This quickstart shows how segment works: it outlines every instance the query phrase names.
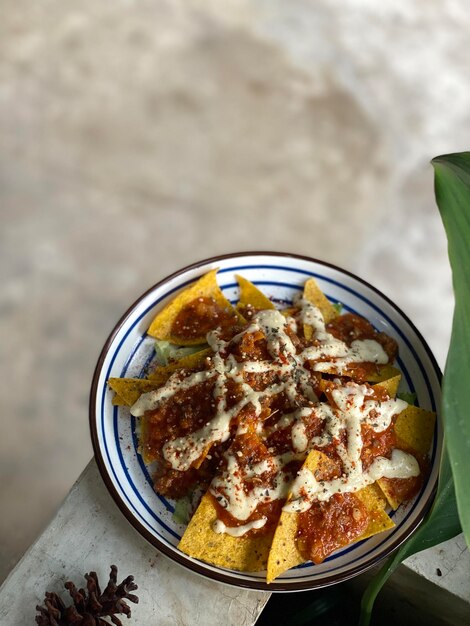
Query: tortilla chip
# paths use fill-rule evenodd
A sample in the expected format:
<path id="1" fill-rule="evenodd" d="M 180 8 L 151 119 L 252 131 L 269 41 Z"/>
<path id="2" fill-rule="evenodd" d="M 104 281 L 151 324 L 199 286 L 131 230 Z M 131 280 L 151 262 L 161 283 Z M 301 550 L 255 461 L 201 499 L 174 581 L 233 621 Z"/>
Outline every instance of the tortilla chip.
<path id="1" fill-rule="evenodd" d="M 112 401 L 113 405 L 122 406 L 132 406 L 143 393 L 156 390 L 166 382 L 174 372 L 180 369 L 193 369 L 201 366 L 206 358 L 212 354 L 212 350 L 208 348 L 182 358 L 165 366 L 157 367 L 155 371 L 146 378 L 142 379 L 130 378 L 111 378 L 107 381 L 109 386 L 116 394 Z"/>
<path id="2" fill-rule="evenodd" d="M 419 453 L 425 455 L 429 452 L 433 437 L 436 418 L 436 414 L 412 405 L 408 405 L 399 415 L 395 424 L 395 431 L 398 439 L 398 443 Z"/>
<path id="3" fill-rule="evenodd" d="M 384 365 L 379 367 L 377 372 L 375 372 L 367 377 L 368 382 L 377 383 L 390 379 L 399 375 L 401 375 L 400 370 L 390 364 Z"/>
<path id="4" fill-rule="evenodd" d="M 289 307 L 281 309 L 280 312 L 284 317 L 291 317 L 295 315 L 298 311 L 297 307 L 292 307 Z"/>
<path id="5" fill-rule="evenodd" d="M 371 386 L 373 390 L 376 388 L 380 389 L 384 389 L 388 393 L 390 397 L 395 398 L 397 391 L 401 379 L 401 375 L 400 373 L 391 378 L 380 383 L 377 383 Z M 327 379 L 323 378 L 318 382 L 318 388 L 321 393 L 325 393 L 329 387 L 331 389 L 332 382 Z"/>
<path id="6" fill-rule="evenodd" d="M 325 324 L 327 324 L 340 315 L 338 311 L 323 293 L 314 279 L 311 278 L 306 281 L 304 288 L 303 297 L 310 302 L 319 308 L 324 318 Z M 399 370 L 390 364 L 386 364 L 378 368 L 378 370 L 367 376 L 367 381 L 375 383 L 388 379 L 399 374 Z M 304 334 L 306 339 L 309 340 L 313 337 L 313 328 L 308 325 L 304 325 Z M 323 372 L 335 375 L 339 373 L 336 368 L 332 368 L 331 371 Z M 348 376 L 347 367 L 344 372 L 344 375 Z M 354 370 L 352 372 L 354 378 Z"/>
<path id="7" fill-rule="evenodd" d="M 367 527 L 361 535 L 355 539 L 353 543 L 357 542 L 394 527 L 395 523 L 390 518 L 385 511 L 386 501 L 381 491 L 377 485 L 373 484 L 368 486 L 357 492 L 355 494 L 362 502 L 371 514 L 371 518 Z"/>
<path id="8" fill-rule="evenodd" d="M 310 278 L 305 282 L 303 296 L 305 300 L 307 300 L 319 308 L 323 316 L 325 323 L 326 324 L 338 316 L 338 312 L 333 305 L 322 292 L 314 278 Z M 313 332 L 312 326 L 304 325 L 304 331 L 306 339 L 311 339 Z"/>
<path id="9" fill-rule="evenodd" d="M 433 437 L 436 417 L 435 413 L 427 411 L 412 405 L 408 405 L 398 416 L 395 425 L 395 431 L 397 438 L 397 448 L 401 449 L 414 451 L 419 455 L 427 455 L 430 449 Z M 377 482 L 392 508 L 396 510 L 403 503 L 403 498 L 399 496 L 393 488 L 393 483 L 394 479 L 379 479 Z"/>
<path id="10" fill-rule="evenodd" d="M 376 482 L 380 487 L 388 503 L 394 511 L 402 504 L 402 498 L 398 496 L 393 488 L 393 483 L 388 479 L 380 479 Z"/>
<path id="11" fill-rule="evenodd" d="M 255 285 L 241 276 L 237 275 L 236 277 L 240 288 L 240 297 L 236 309 L 243 315 L 245 309 L 247 308 L 257 311 L 269 309 L 274 309 L 275 307 L 272 301 L 267 298 Z"/>
<path id="12" fill-rule="evenodd" d="M 116 392 L 116 396 L 113 399 L 113 405 L 124 406 L 132 406 L 139 398 L 143 394 L 158 389 L 160 385 L 158 382 L 146 379 L 122 378 L 110 378 L 107 383 L 111 389 Z"/>
<path id="13" fill-rule="evenodd" d="M 212 525 L 217 520 L 216 510 L 210 495 L 206 493 L 203 497 L 184 534 L 178 546 L 181 551 L 194 558 L 199 559 L 217 566 L 239 571 L 250 572 L 261 571 L 265 569 L 273 535 L 272 533 L 256 536 L 243 536 L 238 538 L 225 534 L 217 534 L 212 529 Z"/>
<path id="14" fill-rule="evenodd" d="M 281 574 L 291 568 L 306 561 L 298 549 L 295 539 L 297 532 L 297 523 L 299 513 L 283 511 L 277 526 L 268 559 L 267 574 L 267 583 L 271 582 Z M 350 543 L 352 544 L 394 527 L 394 523 L 384 511 L 386 501 L 376 485 L 370 485 L 355 493 L 370 513 L 370 521 L 364 532 Z M 328 471 L 334 468 L 334 463 L 324 454 L 316 450 L 311 450 L 303 466 L 314 472 L 321 472 Z M 345 547 L 351 544 L 344 544 L 341 549 Z"/>
<path id="15" fill-rule="evenodd" d="M 395 398 L 397 393 L 399 384 L 401 379 L 401 374 L 398 374 L 388 379 L 373 385 L 373 388 L 377 388 L 385 390 L 391 398 Z"/>
<path id="16" fill-rule="evenodd" d="M 206 348 L 204 349 L 184 357 L 165 366 L 159 366 L 148 376 L 148 380 L 153 381 L 155 384 L 162 385 L 166 382 L 175 371 L 182 369 L 193 369 L 201 367 L 207 357 L 211 356 L 213 352 L 211 348 Z"/>
<path id="17" fill-rule="evenodd" d="M 357 363 L 353 363 L 344 367 L 340 370 L 334 366 L 331 367 L 322 371 L 322 373 L 337 376 L 342 376 L 350 378 L 355 382 L 362 385 L 362 382 L 373 383 L 381 382 L 397 376 L 401 375 L 400 370 L 388 364 L 380 367 L 377 373 L 375 365 L 370 364 L 370 373 L 361 374 L 359 377 L 357 374 L 357 367 L 361 368 L 363 366 Z"/>
<path id="18" fill-rule="evenodd" d="M 284 572 L 306 561 L 299 551 L 295 539 L 297 531 L 298 513 L 291 513 L 283 511 L 278 522 L 269 554 L 267 566 L 267 573 L 266 582 L 269 584 Z"/>
<path id="19" fill-rule="evenodd" d="M 205 342 L 205 333 L 201 336 L 190 338 L 182 338 L 172 334 L 172 330 L 175 320 L 179 314 L 186 306 L 199 297 L 207 298 L 211 298 L 222 308 L 237 315 L 242 322 L 244 322 L 243 318 L 232 306 L 230 302 L 226 299 L 217 283 L 216 277 L 217 269 L 215 269 L 202 276 L 200 279 L 180 293 L 167 304 L 164 309 L 159 312 L 153 320 L 147 332 L 151 336 L 161 340 L 166 340 L 177 345 L 197 345 Z M 214 328 L 218 325 L 214 322 Z"/>
<path id="20" fill-rule="evenodd" d="M 297 531 L 298 513 L 283 511 L 278 522 L 269 554 L 267 566 L 267 583 L 271 582 L 281 574 L 295 566 L 306 561 L 298 549 L 295 539 Z M 312 472 L 334 470 L 336 466 L 327 456 L 316 450 L 312 450 L 308 455 L 303 466 L 307 468 Z M 289 494 L 288 501 L 292 498 Z"/>

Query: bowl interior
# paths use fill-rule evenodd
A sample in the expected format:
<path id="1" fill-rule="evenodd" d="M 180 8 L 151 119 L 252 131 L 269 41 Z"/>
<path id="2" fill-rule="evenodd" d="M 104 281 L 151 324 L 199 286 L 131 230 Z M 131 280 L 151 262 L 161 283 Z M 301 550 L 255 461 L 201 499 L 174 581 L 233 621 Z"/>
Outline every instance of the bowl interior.
<path id="1" fill-rule="evenodd" d="M 418 406 L 435 412 L 440 405 L 440 372 L 428 347 L 416 328 L 393 303 L 368 284 L 339 268 L 311 259 L 289 255 L 265 253 L 235 255 L 213 259 L 196 264 L 177 273 L 153 287 L 133 305 L 120 321 L 106 343 L 95 371 L 90 402 L 91 430 L 96 459 L 108 489 L 129 521 L 146 539 L 173 559 L 200 574 L 229 584 L 271 591 L 294 591 L 324 586 L 344 580 L 365 571 L 403 542 L 420 522 L 431 502 L 437 481 L 438 465 L 442 443 L 442 427 L 438 419 L 430 456 L 431 472 L 428 480 L 414 500 L 390 514 L 396 526 L 388 532 L 372 537 L 335 553 L 320 565 L 305 564 L 289 571 L 268 586 L 265 582 L 265 573 L 244 573 L 212 566 L 186 556 L 175 548 L 185 528 L 173 520 L 173 503 L 154 492 L 148 471 L 137 451 L 136 425 L 127 408 L 112 406 L 112 394 L 105 384 L 109 377 L 141 377 L 154 355 L 154 341 L 145 333 L 156 312 L 179 291 L 213 268 L 219 268 L 218 281 L 226 297 L 234 303 L 238 297 L 236 274 L 241 274 L 254 283 L 267 295 L 277 302 L 291 302 L 294 295 L 300 292 L 306 279 L 313 275 L 329 299 L 343 304 L 344 310 L 360 314 L 369 320 L 377 330 L 384 331 L 395 339 L 399 346 L 398 366 L 402 373 L 401 389 L 416 393 Z"/>

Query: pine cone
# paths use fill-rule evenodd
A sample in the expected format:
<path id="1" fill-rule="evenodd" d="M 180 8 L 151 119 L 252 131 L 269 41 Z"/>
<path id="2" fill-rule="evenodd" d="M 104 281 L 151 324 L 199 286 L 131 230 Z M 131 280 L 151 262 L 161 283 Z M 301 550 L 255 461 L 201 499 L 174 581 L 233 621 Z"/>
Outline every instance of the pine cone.
<path id="1" fill-rule="evenodd" d="M 82 589 L 78 590 L 72 582 L 66 582 L 64 587 L 68 590 L 74 604 L 67 607 L 56 593 L 45 592 L 44 607 L 36 606 L 37 611 L 41 614 L 36 616 L 35 621 L 38 626 L 107 626 L 111 623 L 117 626 L 122 626 L 122 622 L 116 615 L 123 614 L 131 618 L 131 610 L 126 600 L 138 604 L 138 597 L 130 592 L 137 589 L 133 576 L 128 576 L 117 586 L 117 569 L 116 565 L 112 565 L 108 584 L 103 593 L 101 593 L 96 572 L 91 572 L 85 575 L 87 582 L 87 590 Z M 112 622 L 107 621 L 108 616 Z"/>

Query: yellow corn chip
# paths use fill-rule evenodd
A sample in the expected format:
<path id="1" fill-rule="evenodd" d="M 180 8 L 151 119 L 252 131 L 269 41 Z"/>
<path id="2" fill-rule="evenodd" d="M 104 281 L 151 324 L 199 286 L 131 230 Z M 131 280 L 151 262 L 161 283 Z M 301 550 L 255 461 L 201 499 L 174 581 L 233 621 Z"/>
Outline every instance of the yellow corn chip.
<path id="1" fill-rule="evenodd" d="M 202 366 L 206 358 L 211 356 L 213 353 L 210 348 L 207 348 L 184 357 L 165 366 L 159 366 L 148 376 L 148 380 L 153 381 L 155 384 L 162 385 L 167 381 L 174 372 L 183 369 L 194 369 Z"/>
<path id="2" fill-rule="evenodd" d="M 235 570 L 248 572 L 261 571 L 265 569 L 273 535 L 269 533 L 257 536 L 251 536 L 233 537 L 227 534 L 217 534 L 212 530 L 212 526 L 217 519 L 216 510 L 210 495 L 206 493 L 203 497 L 184 534 L 178 546 L 181 551 L 194 558 L 199 559 L 217 566 Z"/>
<path id="3" fill-rule="evenodd" d="M 374 371 L 366 375 L 365 380 L 369 383 L 376 383 L 384 381 L 396 376 L 401 375 L 398 369 L 389 364 L 379 367 L 378 371 Z M 343 367 L 340 372 L 336 367 L 332 367 L 323 371 L 323 373 L 332 375 L 349 377 L 357 381 L 357 376 L 355 373 L 355 363 L 350 366 Z"/>
<path id="4" fill-rule="evenodd" d="M 372 514 L 369 524 L 363 533 L 355 539 L 353 543 L 357 542 L 394 527 L 394 523 L 384 510 L 386 501 L 377 485 L 373 484 L 366 487 L 355 493 L 355 494 Z"/>
<path id="5" fill-rule="evenodd" d="M 372 388 L 382 389 L 386 391 L 392 398 L 396 397 L 397 390 L 401 379 L 401 374 L 399 373 L 393 377 L 376 384 L 372 385 Z M 318 384 L 320 392 L 325 392 L 329 385 L 331 385 L 331 381 L 325 379 L 321 379 Z"/>
<path id="6" fill-rule="evenodd" d="M 144 379 L 122 378 L 110 378 L 107 383 L 111 389 L 116 392 L 116 396 L 113 399 L 113 404 L 116 405 L 132 406 L 142 394 L 158 389 L 160 385 L 159 383 L 151 380 Z"/>
<path id="7" fill-rule="evenodd" d="M 378 383 L 390 379 L 399 375 L 401 376 L 400 370 L 390 364 L 386 364 L 378 367 L 378 372 L 375 372 L 367 377 L 368 382 L 374 383 Z"/>
<path id="8" fill-rule="evenodd" d="M 274 536 L 268 559 L 267 570 L 267 583 L 271 582 L 281 574 L 291 568 L 304 562 L 305 560 L 298 549 L 295 539 L 297 531 L 298 513 L 282 511 Z M 303 466 L 312 472 L 334 470 L 335 466 L 333 462 L 324 454 L 316 450 L 312 450 L 308 455 Z"/>
<path id="9" fill-rule="evenodd" d="M 305 282 L 303 297 L 310 302 L 319 308 L 322 313 L 326 324 L 340 315 L 333 305 L 324 294 L 319 287 L 315 279 L 311 278 Z M 400 373 L 398 369 L 389 364 L 387 364 L 379 367 L 378 371 L 373 373 L 367 377 L 367 381 L 373 383 L 383 381 L 399 374 Z M 313 335 L 313 331 L 312 327 L 308 325 L 304 325 L 304 334 L 307 340 L 311 339 Z M 325 373 L 338 374 L 337 369 L 333 368 Z M 343 374 L 348 376 L 347 367 Z"/>
<path id="10" fill-rule="evenodd" d="M 337 317 L 338 313 L 335 308 L 322 292 L 314 278 L 310 278 L 305 283 L 304 288 L 303 297 L 310 302 L 319 308 L 323 316 L 325 323 L 326 324 L 336 317 Z M 306 339 L 310 340 L 313 335 L 313 331 L 312 326 L 304 325 L 304 332 Z"/>
<path id="11" fill-rule="evenodd" d="M 436 417 L 435 413 L 427 411 L 418 407 L 409 404 L 399 415 L 395 424 L 395 430 L 399 446 L 402 445 L 424 455 L 428 453 L 430 449 L 433 437 Z"/>
<path id="12" fill-rule="evenodd" d="M 393 488 L 393 483 L 388 482 L 387 479 L 379 479 L 377 482 L 392 509 L 395 510 L 399 507 L 402 502 L 402 498 L 398 496 Z"/>
<path id="13" fill-rule="evenodd" d="M 297 532 L 297 525 L 299 513 L 283 511 L 277 526 L 268 559 L 267 574 L 267 583 L 271 582 L 285 571 L 306 561 L 298 549 L 295 539 Z M 394 523 L 384 511 L 385 500 L 375 485 L 370 485 L 355 493 L 370 513 L 370 521 L 364 532 L 350 543 L 355 543 L 393 527 Z M 334 467 L 333 463 L 326 455 L 314 449 L 309 454 L 304 464 L 313 473 L 330 469 Z M 351 544 L 345 543 L 342 548 Z"/>
<path id="14" fill-rule="evenodd" d="M 125 401 L 122 397 L 115 393 L 114 397 L 112 399 L 112 405 L 117 406 L 127 406 L 126 402 Z"/>
<path id="15" fill-rule="evenodd" d="M 208 348 L 182 358 L 166 366 L 157 367 L 156 370 L 145 379 L 123 378 L 110 378 L 108 382 L 109 387 L 116 392 L 111 404 L 119 406 L 132 406 L 143 393 L 155 390 L 165 383 L 174 372 L 183 368 L 192 369 L 201 366 L 206 358 L 212 354 L 212 350 Z"/>
<path id="16" fill-rule="evenodd" d="M 386 391 L 391 398 L 395 398 L 397 393 L 398 388 L 401 378 L 401 374 L 398 374 L 388 379 L 373 385 L 373 388 L 382 389 Z"/>
<path id="17" fill-rule="evenodd" d="M 291 513 L 283 511 L 277 526 L 271 548 L 269 552 L 267 567 L 267 573 L 266 582 L 270 583 L 283 573 L 292 568 L 306 561 L 299 551 L 295 539 L 297 531 L 298 513 Z"/>
<path id="18" fill-rule="evenodd" d="M 240 288 L 240 297 L 237 306 L 237 310 L 243 315 L 245 309 L 250 308 L 255 311 L 257 311 L 275 308 L 274 304 L 251 282 L 241 276 L 237 275 L 236 277 Z"/>
<path id="19" fill-rule="evenodd" d="M 397 447 L 402 448 L 406 450 L 411 449 L 419 454 L 426 455 L 429 451 L 432 442 L 436 417 L 435 413 L 427 411 L 413 405 L 409 405 L 398 415 L 395 425 L 395 431 L 397 438 Z M 393 479 L 379 479 L 377 482 L 392 508 L 396 510 L 403 503 L 403 498 L 394 488 Z"/>
<path id="20" fill-rule="evenodd" d="M 173 331 L 173 326 L 176 319 L 182 310 L 198 298 L 210 298 L 214 300 L 219 307 L 231 314 L 237 315 L 240 321 L 244 321 L 241 315 L 236 311 L 225 297 L 217 283 L 216 277 L 217 269 L 214 269 L 203 276 L 195 283 L 180 293 L 166 305 L 164 309 L 158 313 L 152 322 L 148 330 L 148 334 L 157 339 L 169 341 L 177 345 L 197 345 L 205 342 L 205 337 L 206 333 L 201 333 L 201 336 L 188 338 L 175 335 Z M 218 326 L 217 320 L 214 320 L 213 329 Z"/>

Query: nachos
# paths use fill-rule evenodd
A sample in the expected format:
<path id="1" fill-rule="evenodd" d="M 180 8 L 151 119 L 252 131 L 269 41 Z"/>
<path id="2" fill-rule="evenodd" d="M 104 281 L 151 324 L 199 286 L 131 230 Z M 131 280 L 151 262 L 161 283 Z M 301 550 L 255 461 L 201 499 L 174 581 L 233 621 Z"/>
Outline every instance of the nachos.
<path id="1" fill-rule="evenodd" d="M 157 349 L 167 349 L 167 358 L 156 365 L 146 379 L 109 379 L 115 405 L 127 405 L 140 422 L 140 453 L 152 472 L 156 492 L 181 502 L 196 492 L 203 494 L 178 546 L 187 555 L 218 566 L 241 571 L 266 571 L 268 583 L 290 568 L 305 561 L 320 563 L 334 551 L 395 526 L 386 511 L 408 501 L 419 491 L 427 472 L 427 456 L 433 434 L 435 416 L 396 397 L 401 373 L 392 365 L 397 355 L 397 342 L 354 313 L 343 313 L 325 297 L 313 278 L 306 281 L 302 295 L 286 308 L 279 308 L 249 280 L 239 276 L 240 299 L 234 308 L 219 289 L 215 269 L 176 296 L 152 321 L 148 333 L 157 340 Z"/>

